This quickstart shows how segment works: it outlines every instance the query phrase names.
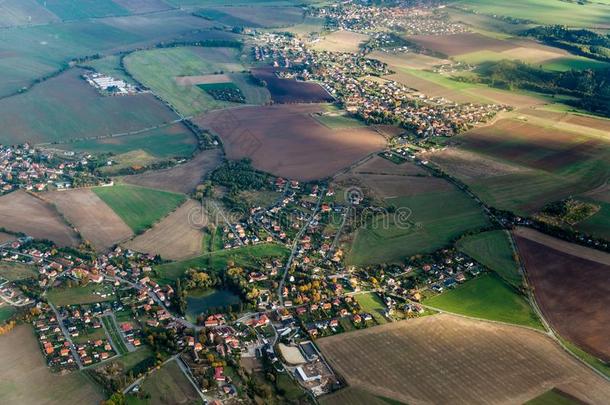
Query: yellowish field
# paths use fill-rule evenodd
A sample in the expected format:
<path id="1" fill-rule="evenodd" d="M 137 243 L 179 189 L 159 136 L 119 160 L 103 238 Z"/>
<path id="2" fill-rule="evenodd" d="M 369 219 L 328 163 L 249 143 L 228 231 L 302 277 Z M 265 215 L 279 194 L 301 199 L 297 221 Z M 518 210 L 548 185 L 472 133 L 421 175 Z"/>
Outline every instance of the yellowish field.
<path id="1" fill-rule="evenodd" d="M 325 36 L 318 42 L 313 45 L 314 49 L 322 51 L 337 52 L 357 52 L 361 44 L 368 40 L 369 36 L 353 32 L 340 30 Z"/>
<path id="2" fill-rule="evenodd" d="M 133 234 L 132 230 L 128 227 L 122 219 L 117 215 L 94 193 L 89 189 L 77 189 L 79 190 L 59 191 L 52 192 L 44 195 L 44 198 L 52 202 L 55 206 L 73 226 L 77 228 L 85 240 L 89 241 L 98 250 L 102 251 L 108 249 L 118 242 L 128 238 Z"/>
<path id="3" fill-rule="evenodd" d="M 127 248 L 144 253 L 159 254 L 162 258 L 172 260 L 180 260 L 192 257 L 201 254 L 202 246 L 202 231 L 191 225 L 191 221 L 198 219 L 193 216 L 193 214 L 199 215 L 200 211 L 200 204 L 193 200 L 188 200 L 181 206 L 147 231 L 125 244 Z"/>
<path id="4" fill-rule="evenodd" d="M 369 54 L 368 53 L 368 58 L 378 60 L 392 66 L 415 69 L 420 69 L 420 70 L 433 68 L 435 66 L 453 63 L 450 60 L 438 58 L 422 54 L 407 52 L 388 52 L 376 50 Z"/>
<path id="5" fill-rule="evenodd" d="M 333 368 L 353 387 L 357 387 L 373 394 L 410 404 L 442 403 L 461 404 L 523 403 L 553 388 L 557 388 L 584 401 L 595 404 L 605 404 L 610 394 L 610 383 L 573 358 L 546 336 L 532 330 L 442 314 L 405 321 L 396 322 L 368 329 L 320 339 L 316 342 Z"/>

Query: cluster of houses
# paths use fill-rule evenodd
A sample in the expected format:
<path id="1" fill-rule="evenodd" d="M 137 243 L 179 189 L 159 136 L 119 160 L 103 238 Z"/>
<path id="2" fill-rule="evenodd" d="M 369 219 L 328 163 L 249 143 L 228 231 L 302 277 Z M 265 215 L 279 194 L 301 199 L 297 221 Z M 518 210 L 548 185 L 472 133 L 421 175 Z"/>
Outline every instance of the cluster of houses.
<path id="1" fill-rule="evenodd" d="M 71 185 L 75 172 L 83 170 L 82 162 L 78 160 L 55 159 L 53 154 L 37 150 L 26 143 L 21 145 L 11 146 L 0 145 L 0 195 L 19 189 L 23 189 L 31 191 L 45 191 L 49 186 L 64 185 Z"/>
<path id="2" fill-rule="evenodd" d="M 509 106 L 490 104 L 459 104 L 440 97 L 429 97 L 402 84 L 382 77 L 391 73 L 386 64 L 368 57 L 365 51 L 353 53 L 344 53 L 320 51 L 307 47 L 305 43 L 297 38 L 277 33 L 270 34 L 266 33 L 258 36 L 259 43 L 254 49 L 254 55 L 257 60 L 266 61 L 278 67 L 280 77 L 294 77 L 304 80 L 313 80 L 321 84 L 331 95 L 342 103 L 347 111 L 370 123 L 398 125 L 409 130 L 421 138 L 436 136 L 452 136 L 467 130 L 478 124 L 487 122 L 499 112 L 509 110 Z"/>
<path id="3" fill-rule="evenodd" d="M 123 96 L 137 94 L 142 92 L 142 90 L 136 86 L 128 83 L 123 80 L 111 77 L 98 72 L 89 72 L 82 76 L 89 84 L 98 90 L 102 95 Z"/>
<path id="4" fill-rule="evenodd" d="M 346 1 L 338 4 L 317 8 L 313 8 L 309 11 L 312 16 L 325 18 L 327 28 L 333 30 L 337 29 L 365 33 L 393 30 L 398 29 L 408 35 L 449 35 L 468 31 L 467 27 L 463 24 L 449 20 L 442 11 L 444 7 L 438 2 L 412 2 L 406 1 L 392 7 L 379 7 L 363 4 L 357 1 Z"/>

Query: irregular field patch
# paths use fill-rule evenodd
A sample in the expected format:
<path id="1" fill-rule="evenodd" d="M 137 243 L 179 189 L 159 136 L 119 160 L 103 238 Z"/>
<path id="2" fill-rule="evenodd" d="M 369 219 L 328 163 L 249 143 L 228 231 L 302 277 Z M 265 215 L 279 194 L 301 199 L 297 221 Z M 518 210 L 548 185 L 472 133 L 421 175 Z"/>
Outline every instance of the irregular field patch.
<path id="1" fill-rule="evenodd" d="M 321 103 L 334 101 L 333 97 L 317 83 L 298 81 L 295 79 L 279 78 L 272 67 L 266 67 L 264 68 L 257 68 L 252 70 L 252 75 L 258 80 L 265 83 L 266 88 L 269 92 L 272 100 L 276 103 Z"/>
<path id="2" fill-rule="evenodd" d="M 187 199 L 184 195 L 140 187 L 127 185 L 116 185 L 111 187 L 102 187 L 92 188 L 93 192 L 107 204 L 135 233 L 139 233 L 148 228 L 172 211 Z"/>
<path id="3" fill-rule="evenodd" d="M 173 283 L 177 278 L 182 276 L 187 269 L 192 268 L 207 268 L 217 272 L 225 270 L 230 262 L 234 266 L 247 268 L 261 265 L 275 258 L 283 260 L 289 256 L 289 251 L 285 246 L 274 244 L 259 244 L 233 249 L 216 251 L 198 257 L 177 262 L 160 265 L 154 268 L 158 276 L 156 278 L 159 283 Z"/>
<path id="4" fill-rule="evenodd" d="M 143 381 L 142 390 L 150 395 L 149 403 L 152 405 L 163 405 L 170 404 L 174 405 L 181 404 L 199 404 L 202 402 L 197 392 L 176 363 L 177 359 L 166 364 L 160 369 L 155 371 Z"/>
<path id="5" fill-rule="evenodd" d="M 130 14 L 129 11 L 111 0 L 36 0 L 42 5 L 61 19 L 65 21 L 89 18 L 94 18 L 126 15 Z"/>
<path id="6" fill-rule="evenodd" d="M 23 191 L 16 191 L 4 196 L 0 197 L 0 226 L 8 230 L 15 232 L 21 232 L 38 239 L 46 239 L 52 241 L 60 246 L 73 246 L 79 243 L 78 235 L 70 228 L 51 205 Z"/>
<path id="7" fill-rule="evenodd" d="M 453 313 L 485 319 L 527 326 L 539 329 L 543 329 L 542 325 L 526 300 L 494 274 L 485 274 L 473 280 L 467 281 L 462 285 L 431 298 L 424 300 L 424 304 Z"/>
<path id="8" fill-rule="evenodd" d="M 387 398 L 406 403 L 446 403 L 463 404 L 522 403 L 556 387 L 582 400 L 594 403 L 603 403 L 610 394 L 610 384 L 574 359 L 543 334 L 523 328 L 489 323 L 442 314 L 403 321 L 317 340 L 318 345 L 331 365 L 350 385 Z"/>
<path id="9" fill-rule="evenodd" d="M 505 51 L 517 47 L 513 43 L 493 38 L 477 33 L 459 33 L 448 35 L 419 35 L 407 36 L 407 39 L 425 48 L 445 55 L 452 56 L 460 55 L 483 50 L 496 51 Z"/>
<path id="10" fill-rule="evenodd" d="M 191 193 L 195 188 L 207 174 L 220 164 L 221 158 L 221 151 L 217 149 L 202 151 L 195 155 L 192 159 L 185 163 L 174 166 L 170 168 L 149 171 L 139 174 L 122 177 L 122 181 L 130 184 L 169 191 L 179 193 Z"/>
<path id="11" fill-rule="evenodd" d="M 583 247 L 569 244 L 527 229 L 516 229 L 515 234 L 516 242 L 539 306 L 546 318 L 557 332 L 580 348 L 606 362 L 610 361 L 610 343 L 607 338 L 610 332 L 610 314 L 607 310 L 610 298 L 610 287 L 607 282 L 610 272 L 610 255 Z"/>
<path id="12" fill-rule="evenodd" d="M 143 253 L 156 254 L 160 255 L 163 259 L 174 260 L 179 260 L 195 256 L 201 254 L 203 233 L 200 229 L 196 228 L 197 224 L 192 224 L 192 215 L 202 209 L 197 201 L 192 200 L 188 200 L 173 212 L 156 224 L 150 229 L 125 244 L 127 248 Z"/>
<path id="13" fill-rule="evenodd" d="M 81 234 L 84 239 L 90 242 L 98 250 L 103 251 L 108 249 L 118 242 L 128 238 L 132 235 L 132 231 L 127 224 L 92 191 L 89 189 L 78 189 L 80 190 L 58 191 L 45 194 L 43 198 L 47 199 L 54 204 L 58 210 Z"/>
<path id="14" fill-rule="evenodd" d="M 519 266 L 516 260 L 516 256 L 507 232 L 503 230 L 495 230 L 467 236 L 459 240 L 457 244 L 458 249 L 462 251 L 477 261 L 495 272 L 505 281 L 516 288 L 520 288 L 522 284 L 522 276 L 520 273 Z"/>
<path id="15" fill-rule="evenodd" d="M 0 337 L 0 356 L 3 366 L 0 370 L 0 396 L 4 403 L 24 404 L 73 405 L 80 405 L 86 403 L 99 403 L 105 398 L 94 385 L 80 373 L 76 372 L 65 375 L 54 374 L 47 366 L 32 328 L 28 325 L 21 325 L 8 334 Z"/>
<path id="16" fill-rule="evenodd" d="M 326 35 L 318 42 L 313 45 L 314 49 L 322 51 L 337 52 L 358 52 L 360 45 L 367 41 L 369 37 L 367 35 L 349 31 L 339 30 Z"/>
<path id="17" fill-rule="evenodd" d="M 139 81 L 151 89 L 159 96 L 178 110 L 182 115 L 189 116 L 215 109 L 238 105 L 234 103 L 216 100 L 203 90 L 194 85 L 187 86 L 176 84 L 176 77 L 199 76 L 221 72 L 241 72 L 245 70 L 245 66 L 239 60 L 239 50 L 233 48 L 203 47 L 176 47 L 141 51 L 130 54 L 124 60 L 127 70 Z M 258 90 L 255 86 L 251 85 L 253 89 Z M 258 86 L 262 92 L 263 87 Z"/>
<path id="18" fill-rule="evenodd" d="M 309 114 L 321 112 L 321 107 L 314 105 L 277 105 L 265 107 L 249 107 L 209 113 L 196 119 L 197 124 L 218 134 L 222 139 L 228 159 L 250 158 L 255 168 L 280 176 L 302 180 L 311 180 L 327 177 L 370 153 L 383 148 L 385 144 L 384 138 L 370 128 L 355 128 L 332 130 L 313 119 Z"/>
<path id="19" fill-rule="evenodd" d="M 399 262 L 412 255 L 427 252 L 431 252 L 449 244 L 466 231 L 487 225 L 488 221 L 479 206 L 457 189 L 450 188 L 444 191 L 424 192 L 410 196 L 387 200 L 386 204 L 395 206 L 397 214 L 383 214 L 357 229 L 352 243 L 349 249 L 347 259 L 348 263 L 356 265 Z M 442 188 L 449 187 L 444 183 Z"/>

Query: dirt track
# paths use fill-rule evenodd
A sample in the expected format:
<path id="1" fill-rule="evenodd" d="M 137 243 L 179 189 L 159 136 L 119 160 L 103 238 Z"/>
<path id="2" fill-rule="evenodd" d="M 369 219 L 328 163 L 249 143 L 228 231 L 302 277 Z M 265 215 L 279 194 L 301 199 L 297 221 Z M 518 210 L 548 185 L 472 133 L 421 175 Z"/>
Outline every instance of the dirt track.
<path id="1" fill-rule="evenodd" d="M 521 404 L 555 387 L 591 404 L 605 404 L 610 396 L 610 384 L 566 353 L 547 336 L 527 329 L 478 321 L 443 314 L 411 320 L 402 321 L 321 339 L 317 342 L 323 353 L 335 370 L 351 385 L 375 394 L 410 404 Z"/>
<path id="2" fill-rule="evenodd" d="M 586 351 L 605 361 L 610 361 L 610 310 L 610 286 L 608 282 L 610 275 L 610 255 L 599 252 L 588 254 L 592 250 L 583 247 L 572 245 L 538 233 L 516 230 L 515 239 L 538 304 L 545 317 L 559 334 Z"/>

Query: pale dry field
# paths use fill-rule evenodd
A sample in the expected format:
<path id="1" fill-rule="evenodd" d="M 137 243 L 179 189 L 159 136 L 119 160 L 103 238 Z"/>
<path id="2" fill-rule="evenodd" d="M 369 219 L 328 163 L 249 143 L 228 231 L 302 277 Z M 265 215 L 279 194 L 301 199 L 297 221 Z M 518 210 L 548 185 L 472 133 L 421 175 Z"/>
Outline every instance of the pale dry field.
<path id="1" fill-rule="evenodd" d="M 159 254 L 162 258 L 172 260 L 179 260 L 199 255 L 202 250 L 202 231 L 191 225 L 191 221 L 198 218 L 192 217 L 197 213 L 200 208 L 200 204 L 194 200 L 188 200 L 173 212 L 156 224 L 150 229 L 125 244 L 127 248 L 140 252 L 154 254 Z"/>
<path id="2" fill-rule="evenodd" d="M 83 376 L 77 372 L 62 376 L 51 372 L 47 366 L 32 329 L 29 325 L 21 325 L 8 334 L 0 337 L 0 357 L 1 361 L 0 374 L 0 402 L 4 404 L 25 405 L 99 405 L 104 398 L 97 388 Z"/>
<path id="3" fill-rule="evenodd" d="M 80 233 L 83 238 L 91 243 L 97 251 L 102 251 L 107 250 L 117 243 L 134 235 L 130 227 L 90 189 L 79 189 L 77 190 L 57 191 L 44 194 L 43 198 L 49 200 Z"/>
<path id="4" fill-rule="evenodd" d="M 351 385 L 375 394 L 413 405 L 437 403 L 466 404 L 521 404 L 553 388 L 557 388 L 591 404 L 605 404 L 610 396 L 610 383 L 570 356 L 548 337 L 532 330 L 443 314 L 392 323 L 381 326 L 320 339 L 316 342 L 329 363 Z"/>
<path id="5" fill-rule="evenodd" d="M 388 52 L 376 50 L 367 55 L 368 58 L 378 60 L 392 66 L 394 66 L 421 70 L 430 69 L 437 65 L 451 64 L 451 60 L 438 58 L 426 55 L 409 52 Z"/>
<path id="6" fill-rule="evenodd" d="M 469 151 L 452 147 L 448 147 L 442 150 L 433 152 L 427 152 L 419 154 L 420 158 L 429 160 L 439 166 L 445 171 L 454 175 L 458 178 L 465 181 L 511 174 L 522 174 L 532 171 L 522 166 L 513 165 L 488 158 L 483 155 Z"/>
<path id="7" fill-rule="evenodd" d="M 330 34 L 325 36 L 317 43 L 313 44 L 313 48 L 320 51 L 339 52 L 357 52 L 361 44 L 368 40 L 368 36 L 363 34 L 342 30 L 335 31 Z"/>
<path id="8" fill-rule="evenodd" d="M 61 246 L 73 246 L 79 244 L 79 238 L 76 232 L 73 231 L 61 217 L 53 206 L 21 190 L 0 197 L 0 226 L 8 230 L 15 232 L 22 232 L 37 239 L 47 239 L 52 241 Z"/>
<path id="9" fill-rule="evenodd" d="M 185 163 L 166 169 L 148 171 L 140 174 L 126 176 L 122 177 L 122 181 L 130 184 L 180 193 L 191 193 L 195 188 L 207 174 L 219 165 L 221 160 L 221 153 L 220 149 L 212 149 L 200 152 L 189 161 Z"/>
<path id="10" fill-rule="evenodd" d="M 530 228 L 524 227 L 516 227 L 513 232 L 516 236 L 536 242 L 569 255 L 610 266 L 610 254 L 601 251 L 565 241 L 542 233 Z"/>

